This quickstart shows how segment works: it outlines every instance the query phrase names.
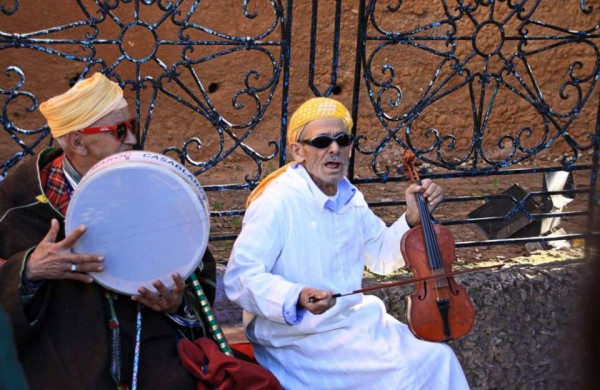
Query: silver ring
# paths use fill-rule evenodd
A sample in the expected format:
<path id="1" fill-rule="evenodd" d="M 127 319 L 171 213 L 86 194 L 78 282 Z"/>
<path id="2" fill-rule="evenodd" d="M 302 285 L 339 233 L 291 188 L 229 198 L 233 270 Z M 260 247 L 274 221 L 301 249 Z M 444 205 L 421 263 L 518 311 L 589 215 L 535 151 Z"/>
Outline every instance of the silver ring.
<path id="1" fill-rule="evenodd" d="M 77 265 L 74 263 L 72 263 L 70 269 L 71 272 L 77 272 Z"/>

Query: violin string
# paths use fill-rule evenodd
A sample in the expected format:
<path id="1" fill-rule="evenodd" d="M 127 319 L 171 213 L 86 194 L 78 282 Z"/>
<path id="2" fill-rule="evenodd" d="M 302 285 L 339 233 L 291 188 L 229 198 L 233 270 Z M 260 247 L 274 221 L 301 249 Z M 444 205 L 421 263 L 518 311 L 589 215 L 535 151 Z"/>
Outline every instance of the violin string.
<path id="1" fill-rule="evenodd" d="M 421 224 L 425 238 L 426 250 L 429 262 L 430 270 L 434 273 L 443 273 L 443 266 L 441 260 L 436 236 L 426 202 L 421 193 L 417 193 L 417 202 L 421 218 Z M 442 282 L 438 279 L 435 279 L 434 282 L 439 289 Z M 438 290 L 436 289 L 436 294 L 439 300 Z"/>
<path id="2" fill-rule="evenodd" d="M 421 218 L 421 223 L 424 233 L 426 240 L 427 252 L 429 259 L 429 264 L 431 269 L 437 269 L 443 267 L 439 258 L 439 253 L 436 236 L 430 218 L 425 201 L 422 195 L 418 193 L 418 202 Z"/>

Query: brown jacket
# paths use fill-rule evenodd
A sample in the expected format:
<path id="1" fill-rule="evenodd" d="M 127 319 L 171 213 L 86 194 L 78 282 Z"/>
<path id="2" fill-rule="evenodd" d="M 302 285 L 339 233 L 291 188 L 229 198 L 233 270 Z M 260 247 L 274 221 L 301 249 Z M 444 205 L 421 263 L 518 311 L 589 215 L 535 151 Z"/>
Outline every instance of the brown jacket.
<path id="1" fill-rule="evenodd" d="M 36 197 L 42 193 L 38 170 L 60 155 L 60 150 L 45 150 L 36 159 L 30 158 L 17 165 L 0 184 L 0 259 L 8 260 L 0 268 L 0 302 L 5 308 L 10 318 L 20 359 L 31 388 L 58 389 L 66 388 L 89 389 L 114 389 L 116 385 L 111 374 L 111 356 L 112 334 L 107 325 L 110 315 L 109 305 L 103 288 L 95 283 L 89 284 L 69 280 L 45 281 L 30 303 L 24 306 L 21 301 L 21 288 L 22 272 L 27 251 L 39 243 L 49 230 L 51 217 L 61 221 L 60 239 L 64 238 L 64 217 L 48 203 L 42 203 Z M 182 366 L 177 354 L 176 343 L 180 333 L 172 320 L 145 307 L 142 311 L 142 326 L 138 384 L 140 389 L 195 389 L 195 381 Z M 130 383 L 133 367 L 133 354 L 135 345 L 136 305 L 128 296 L 119 295 L 115 302 L 116 313 L 119 321 L 123 382 Z M 200 278 L 215 280 L 215 261 L 208 249 L 203 259 L 204 269 Z M 215 299 L 213 286 L 203 284 L 210 300 Z M 192 337 L 204 336 L 201 329 L 197 329 Z"/>

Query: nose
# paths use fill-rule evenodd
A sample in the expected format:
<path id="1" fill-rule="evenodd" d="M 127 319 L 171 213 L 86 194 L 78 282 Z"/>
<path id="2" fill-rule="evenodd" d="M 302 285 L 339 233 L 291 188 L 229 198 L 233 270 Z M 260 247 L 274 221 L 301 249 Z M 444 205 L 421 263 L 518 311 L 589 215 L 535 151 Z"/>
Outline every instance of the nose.
<path id="1" fill-rule="evenodd" d="M 123 139 L 123 143 L 126 144 L 131 145 L 135 145 L 138 143 L 137 134 L 139 133 L 136 128 L 130 129 L 128 128 L 126 132 L 125 138 Z"/>
<path id="2" fill-rule="evenodd" d="M 340 147 L 338 143 L 334 140 L 329 146 L 328 149 L 329 153 L 338 153 L 341 148 Z"/>

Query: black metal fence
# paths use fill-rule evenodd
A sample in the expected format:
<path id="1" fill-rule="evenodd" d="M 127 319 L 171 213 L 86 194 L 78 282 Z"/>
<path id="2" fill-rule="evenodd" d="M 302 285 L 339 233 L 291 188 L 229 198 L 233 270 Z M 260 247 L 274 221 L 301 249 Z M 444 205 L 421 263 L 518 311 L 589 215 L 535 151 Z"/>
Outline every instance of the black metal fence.
<path id="1" fill-rule="evenodd" d="M 438 222 L 451 226 L 476 225 L 486 231 L 486 238 L 458 241 L 458 247 L 582 238 L 585 232 L 552 234 L 552 227 L 537 228 L 519 236 L 512 233 L 535 222 L 574 218 L 582 225 L 591 226 L 598 202 L 596 190 L 600 141 L 600 94 L 597 84 L 600 73 L 600 3 L 591 1 L 487 0 L 422 2 L 394 1 L 327 2 L 257 1 L 224 2 L 131 0 L 61 2 L 0 0 L 0 66 L 6 75 L 0 78 L 1 115 L 0 170 L 3 177 L 23 156 L 35 154 L 50 143 L 49 131 L 38 115 L 38 103 L 66 89 L 64 81 L 70 75 L 71 83 L 99 69 L 120 83 L 135 102 L 135 111 L 140 123 L 140 146 L 160 151 L 185 163 L 210 193 L 228 193 L 243 199 L 263 176 L 286 161 L 285 130 L 291 103 L 313 96 L 337 96 L 351 105 L 357 139 L 348 176 L 357 186 L 384 185 L 407 180 L 397 163 L 402 150 L 411 148 L 422 163 L 422 176 L 454 184 L 459 179 L 496 181 L 505 177 L 546 177 L 546 186 L 528 192 L 514 186 L 501 193 L 481 192 L 446 197 L 447 205 L 485 204 L 475 212 L 454 214 Z M 571 186 L 570 177 L 557 190 L 549 185 L 558 172 L 585 174 L 585 185 Z M 228 207 L 220 204 L 210 213 L 213 219 L 243 215 L 243 207 Z M 553 198 L 586 198 L 579 208 L 565 210 L 552 204 Z M 376 209 L 402 205 L 401 199 L 368 198 Z M 211 236 L 212 240 L 234 239 L 236 232 Z M 503 213 L 489 212 L 495 204 Z M 45 88 L 56 80 L 56 87 Z"/>

